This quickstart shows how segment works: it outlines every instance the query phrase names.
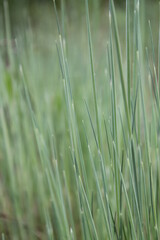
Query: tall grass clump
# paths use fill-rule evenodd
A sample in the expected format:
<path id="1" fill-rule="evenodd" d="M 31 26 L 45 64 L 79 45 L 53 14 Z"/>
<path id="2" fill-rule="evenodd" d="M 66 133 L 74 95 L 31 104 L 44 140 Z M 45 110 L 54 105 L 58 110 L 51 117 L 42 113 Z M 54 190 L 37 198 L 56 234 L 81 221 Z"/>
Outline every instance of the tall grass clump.
<path id="1" fill-rule="evenodd" d="M 144 1 L 134 0 L 126 0 L 126 7 L 125 24 L 122 29 L 125 34 L 125 42 L 121 42 L 122 35 L 119 31 L 116 11 L 113 0 L 109 1 L 109 8 L 108 27 L 105 54 L 105 75 L 98 72 L 92 29 L 88 0 L 84 0 L 86 23 L 86 33 L 88 45 L 88 59 L 82 59 L 82 54 L 78 51 L 78 67 L 73 59 L 69 57 L 73 47 L 70 43 L 66 25 L 67 14 L 65 2 L 61 1 L 62 10 L 60 14 L 57 9 L 55 0 L 53 0 L 53 6 L 58 33 L 54 45 L 50 44 L 50 50 L 53 55 L 50 60 L 46 57 L 39 54 L 34 46 L 34 33 L 30 24 L 26 31 L 19 33 L 13 43 L 8 4 L 4 1 L 3 12 L 4 16 L 3 21 L 4 30 L 2 35 L 5 40 L 4 46 L 1 50 L 0 67 L 0 192 L 0 229 L 1 239 L 96 239 L 159 239 L 160 215 L 159 169 L 160 153 L 160 41 L 158 38 L 158 46 L 154 46 L 154 39 L 150 22 L 144 32 Z M 146 31 L 150 40 L 147 48 L 145 39 Z M 155 50 L 158 49 L 158 57 Z"/>

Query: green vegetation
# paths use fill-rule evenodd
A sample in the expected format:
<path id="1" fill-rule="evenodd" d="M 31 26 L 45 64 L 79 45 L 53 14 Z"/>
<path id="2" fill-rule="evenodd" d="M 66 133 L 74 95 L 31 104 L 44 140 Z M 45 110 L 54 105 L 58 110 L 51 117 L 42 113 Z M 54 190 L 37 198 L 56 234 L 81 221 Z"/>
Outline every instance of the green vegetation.
<path id="1" fill-rule="evenodd" d="M 61 11 L 57 10 L 55 2 L 48 8 L 48 13 L 53 10 L 54 16 L 49 15 L 41 19 L 41 28 L 34 25 L 38 24 L 34 17 L 34 24 L 28 19 L 27 28 L 21 23 L 18 29 L 14 25 L 14 33 L 17 39 L 12 39 L 12 33 L 7 2 L 4 0 L 4 31 L 0 31 L 0 36 L 4 40 L 0 50 L 0 185 L 0 229 L 1 239 L 86 239 L 127 239 L 159 239 L 160 215 L 160 188 L 159 184 L 160 174 L 160 39 L 152 29 L 152 22 L 146 25 L 144 6 L 145 2 L 137 0 L 126 0 L 126 15 L 121 8 L 116 12 L 113 1 L 109 3 L 107 19 L 103 11 L 95 8 L 90 17 L 88 5 L 88 0 L 84 0 L 84 4 L 79 11 L 79 19 L 77 23 L 74 11 L 68 16 L 64 2 L 62 0 Z M 83 8 L 86 12 L 80 17 Z M 160 26 L 156 19 L 154 23 Z M 153 7 L 157 9 L 157 4 Z"/>

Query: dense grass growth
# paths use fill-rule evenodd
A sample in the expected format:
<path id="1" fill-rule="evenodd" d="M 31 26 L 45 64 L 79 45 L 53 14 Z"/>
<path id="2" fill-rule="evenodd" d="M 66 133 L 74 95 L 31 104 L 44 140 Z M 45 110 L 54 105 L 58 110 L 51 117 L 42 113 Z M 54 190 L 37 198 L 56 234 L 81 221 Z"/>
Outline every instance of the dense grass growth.
<path id="1" fill-rule="evenodd" d="M 57 11 L 56 5 L 53 0 L 54 16 L 56 20 L 56 42 L 51 42 L 47 46 L 49 58 L 45 51 L 40 54 L 38 50 L 41 46 L 35 46 L 34 41 L 40 43 L 46 36 L 37 39 L 29 23 L 29 27 L 23 32 L 18 33 L 16 40 L 12 40 L 7 1 L 4 1 L 4 13 L 5 45 L 1 48 L 0 69 L 0 195 L 0 229 L 1 239 L 100 239 L 159 239 L 160 215 L 159 167 L 160 147 L 160 39 L 157 40 L 159 46 L 154 46 L 154 38 L 150 21 L 146 30 L 149 36 L 148 47 L 146 47 L 144 24 L 145 26 L 143 7 L 144 1 L 134 0 L 134 5 L 130 0 L 126 0 L 126 14 L 122 27 L 125 37 L 119 34 L 117 23 L 117 14 L 112 0 L 110 1 L 108 19 L 106 24 L 108 28 L 106 40 L 101 42 L 100 27 L 100 14 L 96 11 L 96 19 L 92 16 L 95 26 L 92 34 L 88 4 L 88 0 L 84 1 L 86 22 L 82 24 L 84 29 L 79 28 L 72 39 L 67 32 L 65 7 L 62 3 L 62 12 Z M 95 47 L 95 56 L 93 42 Z"/>

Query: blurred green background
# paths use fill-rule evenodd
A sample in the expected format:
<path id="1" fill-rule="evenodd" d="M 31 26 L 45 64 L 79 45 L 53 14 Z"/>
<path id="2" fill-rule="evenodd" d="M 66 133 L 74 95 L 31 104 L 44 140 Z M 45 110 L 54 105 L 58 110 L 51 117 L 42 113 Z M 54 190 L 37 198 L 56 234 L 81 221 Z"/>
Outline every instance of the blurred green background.
<path id="1" fill-rule="evenodd" d="M 11 28 L 15 57 L 16 59 L 18 54 L 14 43 L 15 39 L 18 41 L 19 49 L 22 60 L 26 66 L 32 63 L 29 58 L 33 58 L 35 63 L 33 68 L 34 72 L 30 77 L 31 81 L 38 82 L 41 88 L 40 95 L 47 91 L 47 95 L 51 95 L 59 105 L 54 105 L 53 109 L 56 121 L 60 122 L 60 114 L 58 117 L 57 112 L 64 112 L 61 108 L 62 92 L 60 81 L 61 76 L 60 72 L 55 41 L 58 39 L 58 34 L 53 4 L 52 0 L 8 0 Z M 92 101 L 92 91 L 89 86 L 91 83 L 84 80 L 90 78 L 89 58 L 87 32 L 85 10 L 85 1 L 65 0 L 57 0 L 59 18 L 63 33 L 65 37 L 66 46 L 73 91 L 77 100 L 77 109 L 78 114 L 83 115 L 84 113 L 81 107 L 83 100 L 87 95 L 88 101 Z M 96 74 L 99 76 L 99 95 L 104 94 L 104 88 L 102 83 L 105 78 L 106 64 L 106 49 L 108 38 L 108 13 L 109 1 L 89 0 L 91 27 Z M 151 20 L 151 24 L 153 31 L 153 38 L 155 45 L 156 55 L 158 46 L 158 21 L 159 9 L 157 0 L 141 0 L 141 26 L 143 41 L 145 41 L 144 47 L 150 45 L 149 29 L 147 20 Z M 125 1 L 116 0 L 116 10 L 121 43 L 124 62 L 125 62 L 125 39 Z M 0 48 L 2 57 L 6 62 L 5 43 L 6 35 L 3 4 L 1 0 L 0 15 Z M 130 22 L 131 28 L 131 34 L 133 33 L 133 21 Z M 50 89 L 46 88 L 49 84 Z M 131 7 L 133 8 L 132 15 L 135 7 Z M 132 35 L 130 40 L 133 41 Z M 57 129 L 58 134 L 61 132 Z"/>

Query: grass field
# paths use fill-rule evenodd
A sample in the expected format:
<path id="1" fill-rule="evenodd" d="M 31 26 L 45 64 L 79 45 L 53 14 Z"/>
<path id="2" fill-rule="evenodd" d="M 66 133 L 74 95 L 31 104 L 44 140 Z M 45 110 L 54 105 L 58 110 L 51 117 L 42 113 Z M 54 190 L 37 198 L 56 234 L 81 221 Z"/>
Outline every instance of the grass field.
<path id="1" fill-rule="evenodd" d="M 97 8 L 89 9 L 87 0 L 78 6 L 75 4 L 71 10 L 62 1 L 61 9 L 57 10 L 55 2 L 48 5 L 35 5 L 30 9 L 17 9 L 14 18 L 10 18 L 7 2 L 4 0 L 4 7 L 0 11 L 1 22 L 0 39 L 0 170 L 0 238 L 4 240 L 9 239 L 86 239 L 127 239 L 159 239 L 160 215 L 160 162 L 160 71 L 159 6 L 157 2 L 153 4 L 143 0 L 127 0 L 122 7 L 114 5 L 112 0 L 103 9 Z"/>

